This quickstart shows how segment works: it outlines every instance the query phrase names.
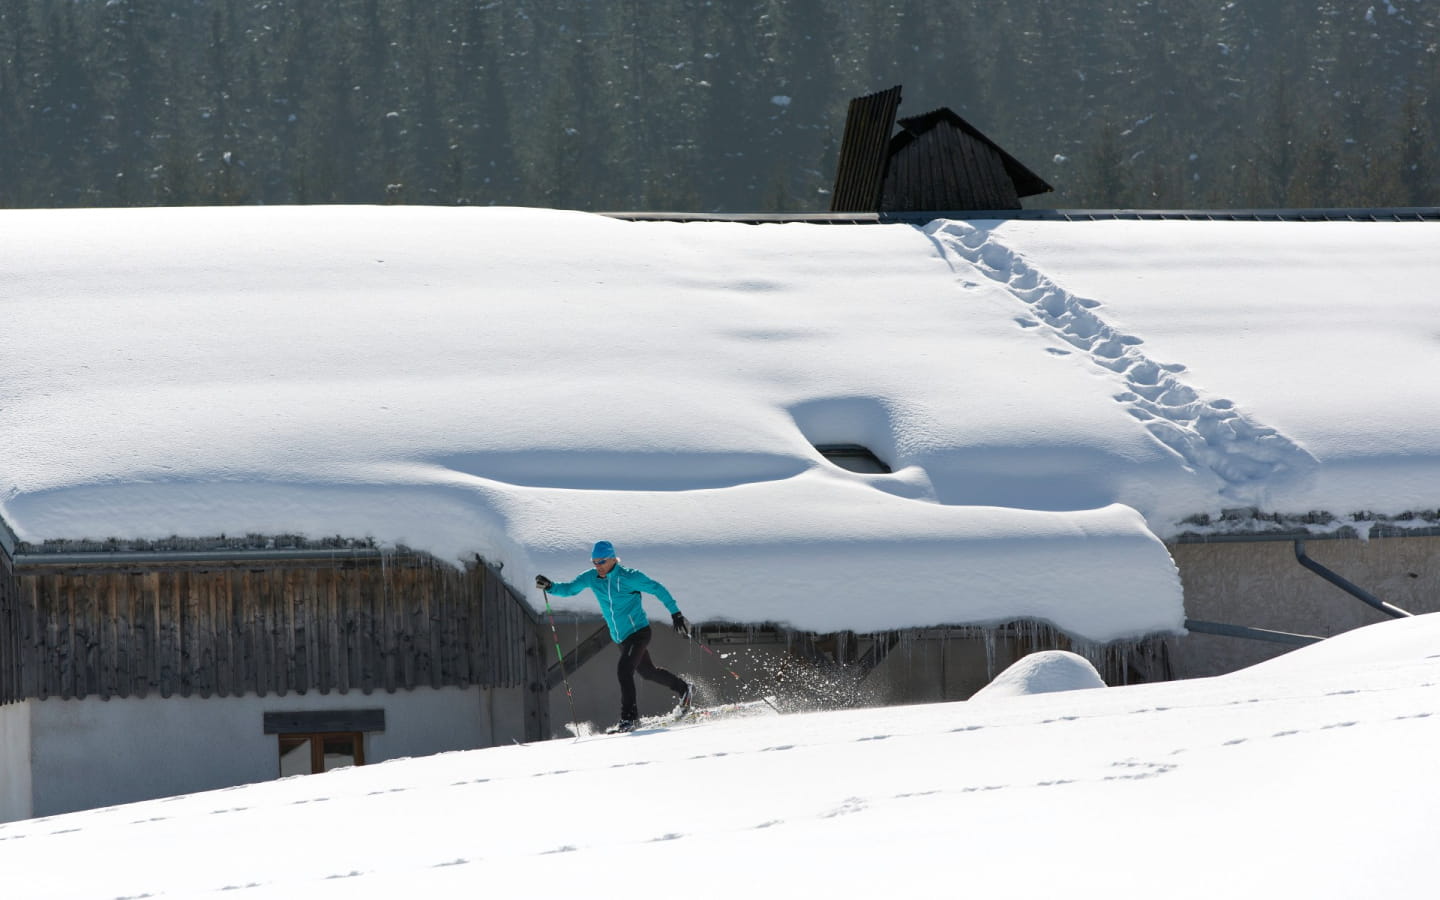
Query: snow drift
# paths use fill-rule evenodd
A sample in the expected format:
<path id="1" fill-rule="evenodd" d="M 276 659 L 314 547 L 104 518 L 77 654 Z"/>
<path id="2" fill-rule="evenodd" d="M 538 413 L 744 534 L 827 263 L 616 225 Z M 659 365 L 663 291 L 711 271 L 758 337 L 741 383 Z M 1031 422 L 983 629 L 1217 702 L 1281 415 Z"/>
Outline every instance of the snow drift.
<path id="1" fill-rule="evenodd" d="M 970 701 L 989 701 L 1005 698 L 1035 694 L 1071 691 L 1106 687 L 1103 679 L 1090 661 L 1074 653 L 1056 650 L 1031 653 L 1018 660 L 970 697 Z"/>

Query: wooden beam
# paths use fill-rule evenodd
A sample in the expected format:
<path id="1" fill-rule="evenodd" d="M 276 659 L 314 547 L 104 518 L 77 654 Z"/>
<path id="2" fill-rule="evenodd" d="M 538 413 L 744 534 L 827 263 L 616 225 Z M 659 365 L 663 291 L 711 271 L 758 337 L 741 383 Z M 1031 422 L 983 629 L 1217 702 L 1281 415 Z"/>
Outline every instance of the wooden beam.
<path id="1" fill-rule="evenodd" d="M 383 732 L 385 728 L 385 710 L 381 708 L 367 709 L 349 709 L 285 712 L 263 712 L 263 730 L 265 734 L 282 734 L 340 732 Z"/>
<path id="2" fill-rule="evenodd" d="M 552 690 L 596 655 L 611 644 L 608 628 L 602 627 L 578 644 L 563 660 L 550 666 L 546 674 L 546 690 Z"/>

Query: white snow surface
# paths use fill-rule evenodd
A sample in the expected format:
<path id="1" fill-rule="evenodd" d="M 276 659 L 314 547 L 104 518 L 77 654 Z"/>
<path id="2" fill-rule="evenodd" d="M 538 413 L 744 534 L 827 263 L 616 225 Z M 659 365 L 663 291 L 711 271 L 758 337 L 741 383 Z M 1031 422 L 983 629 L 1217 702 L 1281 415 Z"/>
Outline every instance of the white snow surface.
<path id="1" fill-rule="evenodd" d="M 972 702 L 1035 694 L 1089 689 L 1105 686 L 1104 680 L 1092 663 L 1077 654 L 1068 651 L 1048 650 L 1029 654 L 1016 661 L 968 699 Z"/>
<path id="2" fill-rule="evenodd" d="M 667 584 L 693 621 L 774 622 L 823 633 L 1039 619 L 1094 642 L 1179 630 L 1184 617 L 1179 577 L 1162 543 L 1186 517 L 1233 507 L 1395 515 L 1440 507 L 1440 380 L 1434 376 L 1439 261 L 1433 224 L 936 222 L 926 227 L 641 223 L 549 209 L 305 208 L 0 211 L 0 516 L 21 541 L 194 538 L 254 534 L 375 539 L 457 561 L 483 556 L 539 606 L 533 574 L 566 580 L 585 567 L 593 540 L 613 540 L 623 560 Z M 891 475 L 857 475 L 824 461 L 814 444 L 862 443 L 893 468 Z M 586 596 L 562 602 L 593 611 Z"/>
<path id="3" fill-rule="evenodd" d="M 853 896 L 920 896 L 939 892 L 1001 897 L 1113 898 L 1119 882 L 1177 898 L 1433 898 L 1433 842 L 1440 800 L 1440 614 L 1360 628 L 1248 670 L 1215 678 L 932 705 L 724 720 L 661 731 L 441 754 L 168 799 L 0 825 L 0 870 L 16 899 L 129 897 L 374 898 L 565 893 L 600 898 L 633 896 L 637 885 L 694 898 L 807 896 L 836 877 Z"/>

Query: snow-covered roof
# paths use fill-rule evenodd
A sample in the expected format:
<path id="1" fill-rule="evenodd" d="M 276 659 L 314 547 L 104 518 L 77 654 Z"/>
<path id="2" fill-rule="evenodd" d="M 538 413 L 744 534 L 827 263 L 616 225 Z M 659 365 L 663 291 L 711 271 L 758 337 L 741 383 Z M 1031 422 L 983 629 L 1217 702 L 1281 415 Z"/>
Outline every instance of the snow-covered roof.
<path id="1" fill-rule="evenodd" d="M 612 539 L 624 561 L 667 583 L 690 618 L 779 623 L 818 632 L 1040 619 L 1097 642 L 1179 628 L 1184 618 L 1178 575 L 1161 541 L 1231 507 L 1398 515 L 1440 507 L 1440 379 L 1435 379 L 1435 226 L 1410 223 L 992 222 L 846 226 L 631 222 L 550 210 L 314 207 L 0 212 L 0 515 L 22 541 L 262 534 L 366 536 L 459 560 L 481 555 L 524 591 L 537 571 L 566 579 L 585 567 L 593 540 Z M 815 444 L 861 443 L 891 466 L 894 474 L 854 474 L 825 461 Z"/>

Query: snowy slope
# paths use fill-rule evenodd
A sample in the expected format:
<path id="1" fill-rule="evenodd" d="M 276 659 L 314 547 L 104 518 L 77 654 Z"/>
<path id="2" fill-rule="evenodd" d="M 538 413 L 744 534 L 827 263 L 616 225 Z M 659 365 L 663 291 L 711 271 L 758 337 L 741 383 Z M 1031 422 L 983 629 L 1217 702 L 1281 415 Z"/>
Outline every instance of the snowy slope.
<path id="1" fill-rule="evenodd" d="M 980 896 L 1110 898 L 1119 890 L 1155 891 L 1169 897 L 1417 898 L 1434 896 L 1432 850 L 1440 798 L 1440 616 L 1430 615 L 1363 628 L 1234 675 L 1192 681 L 1005 697 L 988 701 L 741 719 L 663 731 L 452 753 L 0 826 L 0 861 L 10 898 L 200 897 L 204 896 L 353 898 L 536 893 L 631 897 L 637 884 L 690 897 L 806 896 L 841 879 L 848 894 L 910 896 L 941 890 Z"/>
<path id="2" fill-rule="evenodd" d="M 1239 505 L 1392 514 L 1439 508 L 1440 444 L 1434 438 L 1440 379 L 1411 378 L 1394 394 L 1386 367 L 1339 360 L 1325 383 L 1329 420 L 1302 386 L 1318 366 L 1297 329 L 1342 347 L 1360 318 L 1385 322 L 1363 332 L 1367 353 L 1403 336 L 1394 364 L 1419 372 L 1433 356 L 1433 319 L 1421 286 L 1440 282 L 1431 226 L 1348 225 L 1317 243 L 1313 224 L 1267 224 L 1263 234 L 1228 223 L 1130 223 L 1113 231 L 1075 223 L 933 223 L 930 227 L 636 223 L 552 210 L 348 208 L 0 211 L 0 316 L 0 516 L 24 542 L 297 534 L 404 544 L 453 560 L 482 555 L 525 591 L 534 572 L 571 578 L 598 537 L 615 541 L 623 559 L 671 586 L 692 620 L 775 621 L 818 632 L 1040 619 L 1097 642 L 1179 628 L 1183 615 L 1178 576 L 1160 540 L 1188 527 L 1181 520 Z M 894 475 L 859 475 L 826 463 L 814 444 L 863 443 L 891 465 Z M 1236 257 L 1226 276 L 1195 277 L 1204 260 Z M 1278 283 L 1294 294 L 1283 315 L 1246 312 L 1273 308 Z M 1236 327 L 1265 352 L 1235 352 Z"/>

